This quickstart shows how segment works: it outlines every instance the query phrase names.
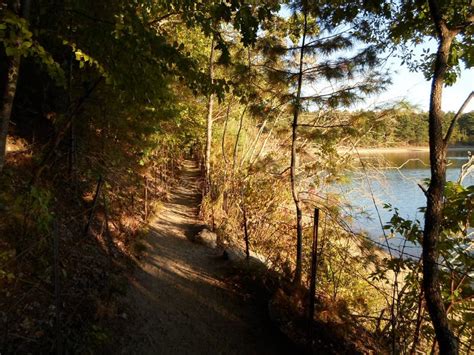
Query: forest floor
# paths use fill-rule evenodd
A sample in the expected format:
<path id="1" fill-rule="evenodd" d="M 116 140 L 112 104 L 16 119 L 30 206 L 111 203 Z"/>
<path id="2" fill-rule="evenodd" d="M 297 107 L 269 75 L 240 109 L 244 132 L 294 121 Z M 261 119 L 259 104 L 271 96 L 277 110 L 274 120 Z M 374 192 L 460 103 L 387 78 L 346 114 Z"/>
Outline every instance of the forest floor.
<path id="1" fill-rule="evenodd" d="M 119 346 L 121 353 L 156 354 L 277 354 L 295 353 L 291 345 L 272 323 L 268 317 L 266 304 L 233 281 L 235 278 L 230 277 L 232 267 L 222 256 L 222 251 L 191 242 L 190 239 L 204 227 L 197 216 L 201 196 L 199 190 L 199 170 L 193 162 L 185 161 L 178 186 L 172 191 L 170 201 L 165 203 L 157 218 L 150 223 L 151 231 L 144 241 L 147 249 L 141 259 L 140 266 L 130 277 L 130 287 L 126 299 L 127 307 L 132 313 L 124 322 L 125 326 L 124 337 Z"/>

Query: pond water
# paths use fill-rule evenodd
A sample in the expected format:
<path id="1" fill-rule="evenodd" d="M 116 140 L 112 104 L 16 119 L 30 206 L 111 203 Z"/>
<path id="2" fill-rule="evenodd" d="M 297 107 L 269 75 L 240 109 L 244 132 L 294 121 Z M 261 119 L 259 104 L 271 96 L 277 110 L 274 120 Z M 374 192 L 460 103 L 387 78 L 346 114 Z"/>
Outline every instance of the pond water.
<path id="1" fill-rule="evenodd" d="M 418 185 L 423 183 L 425 179 L 430 177 L 429 162 L 429 153 L 421 151 L 370 154 L 360 155 L 361 159 L 364 163 L 365 168 L 349 174 L 350 182 L 346 184 L 338 184 L 335 188 L 342 196 L 346 206 L 345 210 L 348 215 L 356 215 L 351 226 L 357 232 L 366 232 L 371 239 L 382 245 L 386 244 L 381 225 L 389 221 L 394 213 L 383 208 L 384 204 L 390 204 L 398 209 L 401 217 L 419 220 L 423 227 L 423 215 L 418 208 L 426 206 L 426 198 Z M 447 170 L 447 179 L 454 182 L 458 179 L 461 165 L 467 162 L 467 150 L 474 152 L 474 148 L 461 149 L 457 148 L 448 151 L 449 166 Z M 409 243 L 405 244 L 404 238 L 399 237 L 389 239 L 390 247 L 394 249 L 394 254 L 400 254 L 399 251 L 403 249 L 405 254 L 415 256 L 420 254 L 419 248 Z M 474 185 L 474 176 L 472 174 L 464 179 L 463 185 Z M 378 217 L 377 209 L 380 215 L 381 223 Z"/>

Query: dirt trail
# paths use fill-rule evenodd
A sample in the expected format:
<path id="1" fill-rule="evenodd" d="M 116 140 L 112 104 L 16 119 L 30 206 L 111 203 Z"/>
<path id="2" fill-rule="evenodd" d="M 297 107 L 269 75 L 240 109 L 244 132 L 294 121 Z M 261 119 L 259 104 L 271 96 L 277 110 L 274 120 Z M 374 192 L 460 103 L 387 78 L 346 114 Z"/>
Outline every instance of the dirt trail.
<path id="1" fill-rule="evenodd" d="M 152 231 L 146 241 L 148 249 L 140 268 L 131 279 L 132 286 L 128 295 L 128 301 L 140 324 L 129 325 L 127 345 L 122 348 L 123 353 L 150 354 L 282 354 L 291 352 L 289 346 L 282 337 L 271 325 L 266 317 L 264 308 L 247 299 L 235 288 L 226 283 L 224 277 L 227 264 L 218 251 L 190 242 L 188 238 L 192 236 L 202 228 L 200 221 L 196 217 L 199 200 L 199 192 L 197 186 L 199 172 L 193 162 L 185 161 L 180 184 L 174 191 L 170 202 L 166 203 L 157 220 L 152 223 Z"/>

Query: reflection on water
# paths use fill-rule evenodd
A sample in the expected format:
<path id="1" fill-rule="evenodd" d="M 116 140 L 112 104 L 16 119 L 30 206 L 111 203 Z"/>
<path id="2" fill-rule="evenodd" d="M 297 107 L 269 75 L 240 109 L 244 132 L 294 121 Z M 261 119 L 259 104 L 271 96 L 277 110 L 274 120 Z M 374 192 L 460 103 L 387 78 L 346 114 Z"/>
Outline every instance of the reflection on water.
<path id="1" fill-rule="evenodd" d="M 343 200 L 347 205 L 346 210 L 348 214 L 355 214 L 356 218 L 353 223 L 353 229 L 360 231 L 366 231 L 371 238 L 378 243 L 385 244 L 382 228 L 377 213 L 378 208 L 383 225 L 389 221 L 393 213 L 383 208 L 383 204 L 389 204 L 399 209 L 401 217 L 412 219 L 418 219 L 423 226 L 423 215 L 418 208 L 426 206 L 426 198 L 418 184 L 423 184 L 424 180 L 430 177 L 429 164 L 429 152 L 418 152 L 384 153 L 373 155 L 361 155 L 367 175 L 361 169 L 350 174 L 351 182 L 347 184 L 340 184 L 335 187 L 342 196 Z M 449 165 L 447 171 L 447 179 L 454 182 L 458 179 L 460 168 L 467 160 L 467 151 L 471 149 L 463 149 L 449 150 L 448 155 Z M 396 250 L 400 250 L 404 247 L 405 253 L 417 256 L 421 252 L 414 245 L 406 244 L 403 238 L 398 237 L 389 240 L 390 246 Z M 474 185 L 474 176 L 472 174 L 464 179 L 463 185 Z"/>
<path id="2" fill-rule="evenodd" d="M 389 153 L 385 152 L 374 154 L 360 154 L 361 159 L 365 162 L 374 166 L 385 167 L 400 167 L 404 169 L 429 169 L 429 154 L 427 151 L 415 150 L 404 152 Z M 460 148 L 450 149 L 448 152 L 448 164 L 451 169 L 459 169 L 467 160 L 467 151 L 474 151 L 474 147 L 471 148 Z"/>

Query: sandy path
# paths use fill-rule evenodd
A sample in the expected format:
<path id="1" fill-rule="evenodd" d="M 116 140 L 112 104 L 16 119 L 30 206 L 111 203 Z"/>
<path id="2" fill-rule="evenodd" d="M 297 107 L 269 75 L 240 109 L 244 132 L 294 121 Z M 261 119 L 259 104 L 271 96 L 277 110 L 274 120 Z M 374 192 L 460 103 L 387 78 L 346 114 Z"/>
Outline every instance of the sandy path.
<path id="1" fill-rule="evenodd" d="M 158 219 L 152 223 L 153 229 L 146 241 L 148 247 L 147 254 L 143 259 L 141 267 L 134 275 L 128 297 L 130 307 L 136 311 L 136 319 L 141 320 L 139 324 L 131 325 L 127 333 L 130 338 L 122 349 L 123 353 L 149 354 L 277 354 L 290 353 L 290 347 L 283 338 L 271 325 L 266 317 L 264 307 L 258 306 L 251 300 L 247 299 L 234 288 L 226 283 L 224 277 L 227 266 L 218 251 L 192 243 L 187 239 L 202 228 L 196 216 L 199 195 L 197 185 L 199 172 L 192 162 L 186 162 L 182 174 L 182 181 L 173 193 L 171 201 L 165 205 Z"/>

